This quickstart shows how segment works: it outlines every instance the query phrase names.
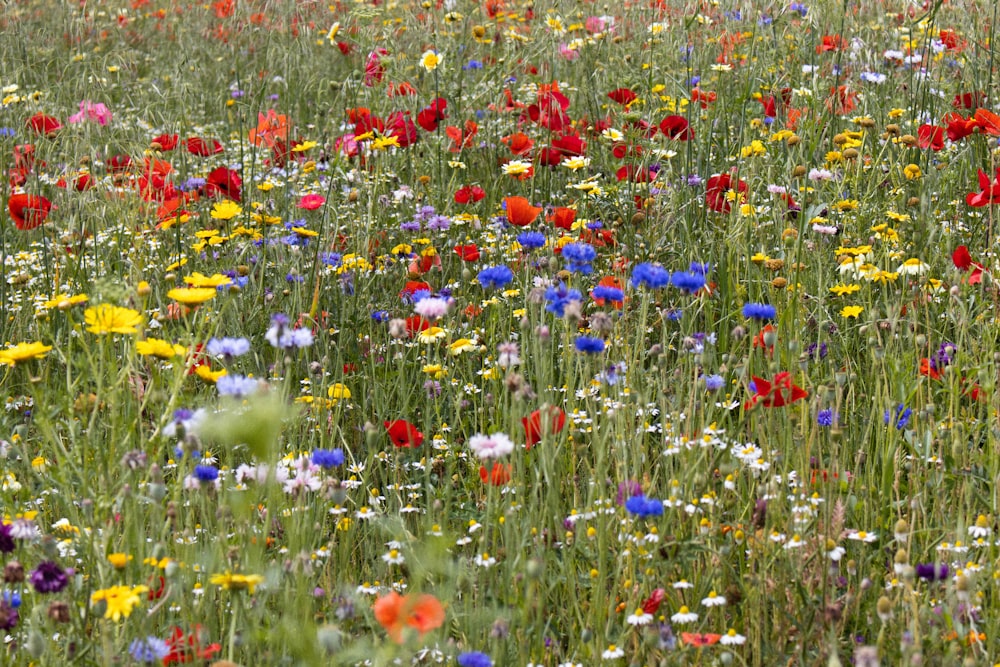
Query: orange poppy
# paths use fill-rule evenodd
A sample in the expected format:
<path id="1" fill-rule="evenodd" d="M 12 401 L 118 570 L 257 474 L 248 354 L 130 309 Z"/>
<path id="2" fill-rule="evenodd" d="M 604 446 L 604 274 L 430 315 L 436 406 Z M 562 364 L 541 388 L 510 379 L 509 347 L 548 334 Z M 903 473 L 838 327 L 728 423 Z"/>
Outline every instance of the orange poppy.
<path id="1" fill-rule="evenodd" d="M 978 124 L 978 126 L 984 133 L 995 136 L 1000 136 L 1000 116 L 984 108 L 978 108 L 975 112 L 974 117 Z"/>
<path id="2" fill-rule="evenodd" d="M 407 627 L 414 628 L 421 636 L 428 632 L 441 626 L 444 620 L 444 609 L 440 602 L 432 595 L 428 594 L 401 596 L 398 592 L 393 591 L 377 599 L 374 604 L 374 616 L 387 632 L 390 639 L 398 644 L 403 642 L 403 632 Z"/>
<path id="3" fill-rule="evenodd" d="M 248 135 L 249 141 L 257 146 L 263 144 L 272 149 L 277 141 L 287 141 L 288 135 L 288 124 L 287 115 L 279 114 L 271 108 L 266 115 L 258 112 L 258 124 L 256 128 L 251 128 Z"/>
<path id="4" fill-rule="evenodd" d="M 514 226 L 523 227 L 531 224 L 541 212 L 543 208 L 532 206 L 525 197 L 517 196 L 512 196 L 505 199 L 506 213 L 507 220 Z"/>
<path id="5" fill-rule="evenodd" d="M 689 645 L 699 647 L 714 645 L 720 641 L 723 636 L 719 634 L 707 633 L 691 633 L 683 632 L 681 635 L 682 642 Z"/>
<path id="6" fill-rule="evenodd" d="M 547 216 L 547 220 L 553 223 L 555 227 L 567 230 L 571 230 L 575 220 L 576 212 L 574 209 L 563 207 L 557 207 L 550 216 Z"/>

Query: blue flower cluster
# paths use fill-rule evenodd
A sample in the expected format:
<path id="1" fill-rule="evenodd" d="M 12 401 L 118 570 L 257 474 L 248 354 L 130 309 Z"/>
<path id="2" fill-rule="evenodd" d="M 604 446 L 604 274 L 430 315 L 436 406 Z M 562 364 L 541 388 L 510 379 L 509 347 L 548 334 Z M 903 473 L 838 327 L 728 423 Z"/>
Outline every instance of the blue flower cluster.
<path id="1" fill-rule="evenodd" d="M 488 267 L 481 270 L 477 276 L 477 280 L 484 289 L 501 289 L 513 281 L 513 273 L 511 269 L 505 265 Z"/>
<path id="2" fill-rule="evenodd" d="M 598 354 L 604 351 L 605 345 L 603 339 L 594 337 L 584 336 L 579 336 L 575 341 L 575 348 L 580 352 L 590 354 Z"/>
<path id="3" fill-rule="evenodd" d="M 624 291 L 615 287 L 603 285 L 597 285 L 591 292 L 591 297 L 596 300 L 601 299 L 612 302 L 622 302 L 624 298 Z"/>
<path id="4" fill-rule="evenodd" d="M 563 247 L 561 252 L 562 256 L 568 263 L 567 269 L 571 272 L 576 272 L 584 274 L 590 274 L 593 270 L 591 264 L 596 257 L 596 250 L 590 245 L 586 243 L 570 243 Z"/>
<path id="5" fill-rule="evenodd" d="M 743 316 L 749 319 L 764 320 L 774 319 L 776 316 L 776 310 L 774 306 L 767 304 L 749 302 L 745 304 L 742 310 Z"/>
<path id="6" fill-rule="evenodd" d="M 626 509 L 629 513 L 641 518 L 652 516 L 661 516 L 663 513 L 663 505 L 662 501 L 658 499 L 648 498 L 643 494 L 631 496 L 625 503 Z"/>
<path id="7" fill-rule="evenodd" d="M 311 462 L 323 468 L 339 467 L 344 464 L 345 458 L 343 450 L 339 448 L 331 450 L 321 449 L 314 450 L 311 455 Z"/>
<path id="8" fill-rule="evenodd" d="M 635 288 L 642 286 L 651 289 L 657 289 L 668 286 L 670 282 L 670 273 L 661 266 L 650 263 L 642 263 L 634 266 L 630 283 Z"/>
<path id="9" fill-rule="evenodd" d="M 540 248 L 544 246 L 546 242 L 546 238 L 544 234 L 540 232 L 528 231 L 530 232 L 523 232 L 517 236 L 517 241 L 520 246 L 525 249 L 528 250 Z"/>
<path id="10" fill-rule="evenodd" d="M 575 301 L 578 302 L 582 300 L 582 294 L 577 290 L 567 288 L 565 284 L 561 282 L 558 286 L 550 286 L 546 289 L 545 298 L 547 302 L 545 310 L 554 314 L 560 318 L 564 317 L 566 306 Z"/>

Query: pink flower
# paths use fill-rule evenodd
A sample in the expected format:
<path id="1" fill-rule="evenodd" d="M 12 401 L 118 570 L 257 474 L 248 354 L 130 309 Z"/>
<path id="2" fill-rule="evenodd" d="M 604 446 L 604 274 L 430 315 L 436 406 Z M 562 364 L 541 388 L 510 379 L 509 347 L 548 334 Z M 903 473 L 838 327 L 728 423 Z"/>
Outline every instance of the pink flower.
<path id="1" fill-rule="evenodd" d="M 79 112 L 70 116 L 67 120 L 72 124 L 88 121 L 93 121 L 103 126 L 107 125 L 112 119 L 112 112 L 102 103 L 93 103 L 89 100 L 84 100 L 79 103 Z"/>
<path id="2" fill-rule="evenodd" d="M 560 44 L 559 48 L 559 52 L 561 56 L 565 59 L 569 61 L 574 61 L 579 57 L 579 53 L 575 50 L 571 49 L 565 44 Z"/>
<path id="3" fill-rule="evenodd" d="M 315 193 L 303 196 L 299 202 L 298 207 L 305 210 L 316 210 L 325 204 L 326 200 L 324 196 Z"/>

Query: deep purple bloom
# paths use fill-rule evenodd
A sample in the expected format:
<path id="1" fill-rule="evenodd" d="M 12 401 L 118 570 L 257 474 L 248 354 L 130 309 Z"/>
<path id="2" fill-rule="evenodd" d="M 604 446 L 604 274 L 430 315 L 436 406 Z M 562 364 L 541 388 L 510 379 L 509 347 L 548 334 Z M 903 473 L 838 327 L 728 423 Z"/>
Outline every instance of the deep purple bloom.
<path id="1" fill-rule="evenodd" d="M 943 563 L 939 564 L 932 564 L 917 564 L 915 567 L 916 573 L 918 577 L 927 581 L 942 581 L 948 579 L 949 571 L 948 565 Z"/>
<path id="2" fill-rule="evenodd" d="M 0 553 L 11 553 L 16 547 L 12 534 L 12 524 L 6 524 L 0 523 Z"/>
<path id="3" fill-rule="evenodd" d="M 56 563 L 51 561 L 42 561 L 31 573 L 29 579 L 30 582 L 37 592 L 42 593 L 57 593 L 63 590 L 68 583 L 68 576 L 66 571 Z"/>

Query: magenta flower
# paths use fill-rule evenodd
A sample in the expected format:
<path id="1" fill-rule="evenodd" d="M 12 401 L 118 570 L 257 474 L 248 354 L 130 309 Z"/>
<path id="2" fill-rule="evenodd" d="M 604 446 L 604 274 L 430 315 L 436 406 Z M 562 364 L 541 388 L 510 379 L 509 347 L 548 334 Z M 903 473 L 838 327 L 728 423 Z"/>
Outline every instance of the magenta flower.
<path id="1" fill-rule="evenodd" d="M 111 122 L 112 118 L 112 114 L 105 104 L 101 103 L 93 103 L 89 100 L 82 100 L 79 105 L 79 112 L 70 116 L 67 120 L 72 124 L 88 121 L 92 121 L 104 126 Z"/>

